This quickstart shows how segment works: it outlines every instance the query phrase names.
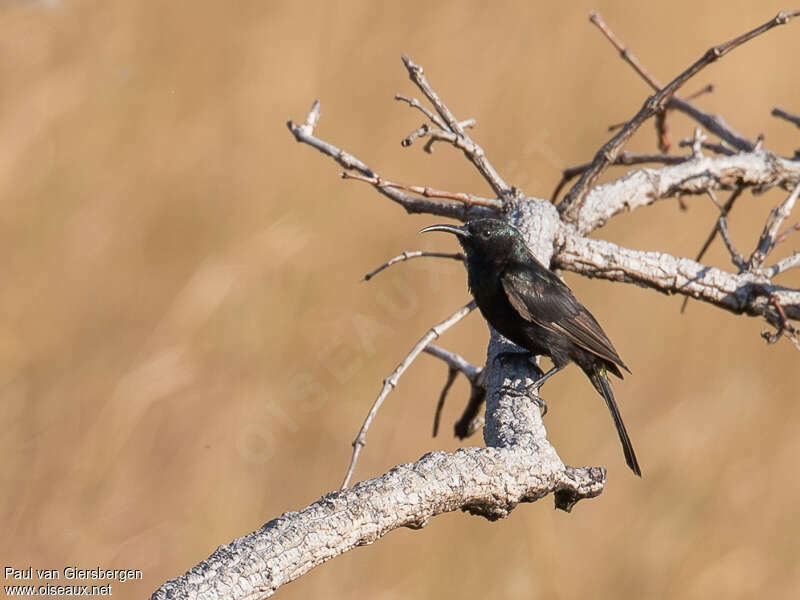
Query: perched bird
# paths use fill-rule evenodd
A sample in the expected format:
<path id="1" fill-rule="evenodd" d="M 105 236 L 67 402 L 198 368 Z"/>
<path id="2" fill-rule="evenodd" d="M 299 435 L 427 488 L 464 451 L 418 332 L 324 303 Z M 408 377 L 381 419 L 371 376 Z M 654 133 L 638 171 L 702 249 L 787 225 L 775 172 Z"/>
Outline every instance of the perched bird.
<path id="1" fill-rule="evenodd" d="M 609 383 L 607 372 L 621 378 L 620 367 L 630 372 L 593 316 L 573 295 L 570 289 L 551 271 L 535 258 L 517 229 L 505 221 L 496 219 L 475 219 L 461 227 L 450 225 L 435 225 L 422 229 L 420 233 L 435 231 L 447 232 L 456 235 L 466 254 L 469 288 L 483 316 L 501 334 L 531 354 L 549 356 L 555 366 L 532 385 L 536 388 L 572 361 L 581 368 L 604 399 L 611 414 L 621 442 L 626 462 L 635 474 L 641 476 L 640 468 Z"/>

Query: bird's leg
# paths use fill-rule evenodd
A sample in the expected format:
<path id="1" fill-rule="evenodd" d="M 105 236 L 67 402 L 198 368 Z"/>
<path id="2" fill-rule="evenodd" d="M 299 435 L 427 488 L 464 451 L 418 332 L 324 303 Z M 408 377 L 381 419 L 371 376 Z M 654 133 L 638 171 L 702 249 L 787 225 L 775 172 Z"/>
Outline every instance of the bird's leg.
<path id="1" fill-rule="evenodd" d="M 545 381 L 564 368 L 563 364 L 562 366 L 554 366 L 540 377 L 540 378 L 530 385 L 526 387 L 526 395 L 533 396 L 535 402 L 540 409 L 543 418 L 547 413 L 548 408 L 545 400 L 539 396 L 538 391 Z"/>
<path id="2" fill-rule="evenodd" d="M 564 368 L 563 364 L 562 366 L 554 366 L 549 370 L 540 378 L 528 387 L 528 389 L 534 388 L 537 389 L 541 387 L 545 381 L 551 377 Z"/>

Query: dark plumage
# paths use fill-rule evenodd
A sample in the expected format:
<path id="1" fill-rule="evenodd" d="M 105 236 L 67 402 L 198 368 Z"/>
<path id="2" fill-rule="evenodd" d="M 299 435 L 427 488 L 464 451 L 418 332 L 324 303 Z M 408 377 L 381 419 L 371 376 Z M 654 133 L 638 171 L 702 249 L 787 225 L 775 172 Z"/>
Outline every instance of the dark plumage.
<path id="1" fill-rule="evenodd" d="M 533 355 L 545 355 L 552 359 L 554 367 L 533 385 L 537 387 L 572 361 L 582 369 L 606 402 L 619 435 L 627 465 L 639 476 L 641 472 L 633 448 L 615 401 L 607 376 L 609 372 L 622 379 L 620 367 L 630 372 L 593 316 L 573 295 L 570 290 L 557 276 L 534 257 L 519 231 L 505 221 L 494 219 L 477 219 L 458 227 L 447 225 L 434 225 L 421 231 L 442 231 L 455 234 L 466 253 L 469 287 L 483 316 L 501 334 Z"/>

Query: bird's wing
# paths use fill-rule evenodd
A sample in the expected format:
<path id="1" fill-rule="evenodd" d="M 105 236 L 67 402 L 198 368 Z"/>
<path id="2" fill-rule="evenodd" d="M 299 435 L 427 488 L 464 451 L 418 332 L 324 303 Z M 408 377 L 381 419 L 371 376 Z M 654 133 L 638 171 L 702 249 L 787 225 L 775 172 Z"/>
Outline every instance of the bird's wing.
<path id="1" fill-rule="evenodd" d="M 572 342 L 597 355 L 628 370 L 600 326 L 588 310 L 575 299 L 568 287 L 553 273 L 547 268 L 536 270 L 522 263 L 515 263 L 506 268 L 501 277 L 501 283 L 509 302 L 521 317 L 551 331 L 560 333 L 568 337 Z"/>

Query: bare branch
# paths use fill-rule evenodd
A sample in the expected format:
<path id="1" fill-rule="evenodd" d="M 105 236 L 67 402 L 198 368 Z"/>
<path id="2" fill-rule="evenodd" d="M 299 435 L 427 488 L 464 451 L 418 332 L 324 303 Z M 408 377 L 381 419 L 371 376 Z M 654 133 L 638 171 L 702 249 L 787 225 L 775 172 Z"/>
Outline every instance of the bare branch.
<path id="1" fill-rule="evenodd" d="M 361 160 L 328 142 L 314 136 L 313 131 L 320 118 L 320 104 L 317 99 L 312 106 L 303 125 L 297 125 L 292 120 L 287 121 L 287 126 L 298 142 L 304 143 L 333 158 L 336 162 L 349 171 L 356 171 L 368 179 L 375 179 L 379 176 Z M 471 207 L 459 202 L 433 202 L 404 193 L 397 189 L 389 187 L 377 187 L 379 192 L 401 205 L 410 213 L 426 213 L 466 220 L 482 215 L 487 216 L 486 209 L 478 206 Z"/>
<path id="2" fill-rule="evenodd" d="M 402 262 L 416 258 L 423 257 L 442 258 L 458 260 L 464 262 L 465 256 L 461 253 L 450 253 L 421 251 L 404 251 L 400 254 L 392 258 L 364 276 L 363 280 L 368 281 L 376 275 L 387 268 L 397 263 Z"/>
<path id="3" fill-rule="evenodd" d="M 416 358 L 432 340 L 440 338 L 441 334 L 469 314 L 476 306 L 474 300 L 466 304 L 444 320 L 433 327 L 424 335 L 406 356 L 389 377 L 384 380 L 382 389 L 373 404 L 357 436 L 353 442 L 353 450 L 350 462 L 341 487 L 346 488 L 351 480 L 360 452 L 366 442 L 366 434 L 383 402 L 390 392 L 396 387 L 398 380 Z"/>
<path id="4" fill-rule="evenodd" d="M 616 159 L 625 143 L 629 140 L 644 121 L 661 111 L 672 96 L 682 85 L 701 70 L 744 43 L 776 26 L 787 23 L 792 17 L 800 14 L 800 10 L 780 13 L 768 22 L 748 32 L 711 48 L 667 85 L 648 98 L 635 116 L 610 140 L 597 152 L 591 168 L 584 172 L 559 206 L 562 217 L 571 222 L 577 221 L 584 201 L 600 174 Z"/>
<path id="5" fill-rule="evenodd" d="M 706 129 L 728 142 L 739 150 L 749 152 L 755 149 L 754 143 L 734 131 L 719 115 L 710 115 L 689 102 L 701 94 L 713 91 L 713 86 L 709 85 L 682 100 L 676 93 L 667 103 L 666 108 L 679 110 L 703 125 Z M 657 79 L 650 75 L 628 48 L 618 40 L 610 29 L 596 12 L 591 12 L 590 21 L 594 23 L 614 47 L 619 51 L 621 56 L 648 84 L 655 92 L 661 90 L 662 86 Z M 660 134 L 660 146 L 664 145 L 663 130 L 664 126 L 658 127 Z M 663 111 L 658 115 L 665 115 Z M 662 152 L 666 150 L 662 147 Z"/>
<path id="6" fill-rule="evenodd" d="M 474 165 L 483 176 L 498 196 L 503 199 L 511 195 L 512 190 L 500 176 L 486 157 L 483 149 L 466 134 L 461 124 L 427 81 L 422 67 L 412 62 L 408 56 L 403 55 L 402 59 L 411 79 L 433 106 L 446 125 L 440 129 L 449 131 L 456 136 L 452 143 L 463 151 L 465 155 Z"/>

